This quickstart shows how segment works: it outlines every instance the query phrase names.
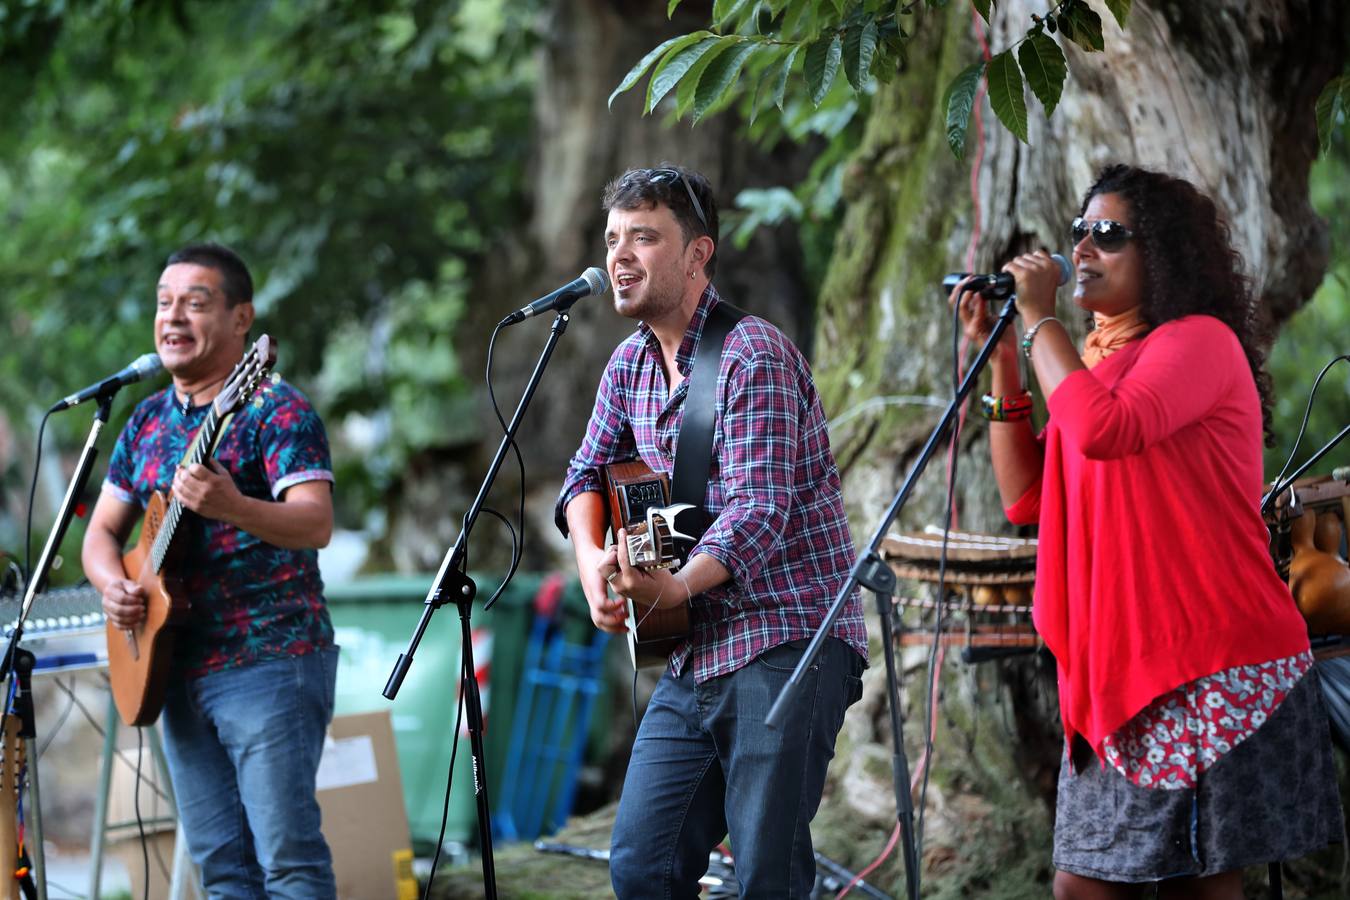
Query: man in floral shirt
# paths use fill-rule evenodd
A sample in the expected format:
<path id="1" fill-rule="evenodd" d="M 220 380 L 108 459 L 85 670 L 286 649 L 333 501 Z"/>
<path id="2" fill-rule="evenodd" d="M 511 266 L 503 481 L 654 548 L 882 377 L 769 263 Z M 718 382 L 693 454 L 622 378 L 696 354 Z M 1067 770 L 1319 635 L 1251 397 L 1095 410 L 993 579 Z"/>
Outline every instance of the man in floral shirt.
<path id="1" fill-rule="evenodd" d="M 122 549 L 153 491 L 169 491 L 190 511 L 175 539 L 186 551 L 176 572 L 192 605 L 186 624 L 177 630 L 162 724 L 171 777 L 187 841 L 209 896 L 334 897 L 331 856 L 321 833 L 314 784 L 326 726 L 332 714 L 337 655 L 317 564 L 317 549 L 327 544 L 332 531 L 331 464 L 323 425 L 305 397 L 285 382 L 268 384 L 230 420 L 214 456 L 203 464 L 183 465 L 188 448 L 246 346 L 254 317 L 251 276 L 239 256 L 217 244 L 187 246 L 170 257 L 158 284 L 154 339 L 173 385 L 139 403 L 119 438 L 85 538 L 83 560 L 86 576 L 103 594 L 103 608 L 111 624 L 127 629 L 145 617 L 145 592 L 121 567 Z"/>

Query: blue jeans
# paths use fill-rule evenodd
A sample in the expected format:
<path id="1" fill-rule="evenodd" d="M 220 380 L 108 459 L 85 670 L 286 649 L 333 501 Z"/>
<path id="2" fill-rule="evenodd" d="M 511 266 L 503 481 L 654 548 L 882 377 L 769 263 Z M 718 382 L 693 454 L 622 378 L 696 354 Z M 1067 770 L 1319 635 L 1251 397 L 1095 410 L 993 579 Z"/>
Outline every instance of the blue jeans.
<path id="1" fill-rule="evenodd" d="M 315 796 L 315 780 L 327 726 L 332 716 L 338 650 L 331 648 L 295 657 L 265 661 L 170 684 L 161 721 L 172 784 L 190 852 L 199 869 L 209 898 L 333 898 L 336 892 L 330 852 L 320 831 L 320 813 Z"/>
<path id="2" fill-rule="evenodd" d="M 688 669 L 677 679 L 667 670 L 660 679 L 640 726 L 627 772 L 611 842 L 611 881 L 618 898 L 697 898 L 699 878 L 707 871 L 710 852 L 729 834 L 741 898 L 807 898 L 813 886 L 815 867 L 809 824 L 819 806 L 825 775 L 846 708 L 861 696 L 862 657 L 842 642 L 830 637 L 801 682 L 781 732 L 766 728 L 763 721 L 808 643 L 799 640 L 769 650 L 736 672 L 696 685 Z"/>

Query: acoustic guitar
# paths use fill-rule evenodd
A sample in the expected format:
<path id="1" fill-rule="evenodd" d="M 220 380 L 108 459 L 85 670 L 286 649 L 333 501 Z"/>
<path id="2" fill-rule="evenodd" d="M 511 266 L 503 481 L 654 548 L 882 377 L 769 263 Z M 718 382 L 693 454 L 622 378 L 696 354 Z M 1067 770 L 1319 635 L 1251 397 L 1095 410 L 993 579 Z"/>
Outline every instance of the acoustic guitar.
<path id="1" fill-rule="evenodd" d="M 184 623 L 191 605 L 174 573 L 179 570 L 184 541 L 175 540 L 187 510 L 177 499 L 156 490 L 149 499 L 136 545 L 121 559 L 127 577 L 139 583 L 147 593 L 146 617 L 133 628 L 120 629 L 109 621 L 106 626 L 109 672 L 113 696 L 120 716 L 128 726 L 152 725 L 162 709 L 173 650 L 175 627 Z M 188 450 L 184 465 L 201 464 L 213 456 L 232 416 L 250 400 L 276 362 L 276 342 L 263 334 L 231 372 Z"/>
<path id="2" fill-rule="evenodd" d="M 665 568 L 673 572 L 682 564 L 676 540 L 694 541 L 693 537 L 675 530 L 675 517 L 682 511 L 695 508 L 689 504 L 670 504 L 669 479 L 664 475 L 655 473 L 640 459 L 607 465 L 603 470 L 608 496 L 608 526 L 616 542 L 619 528 L 625 529 L 629 561 L 636 567 L 647 570 Z M 668 609 L 660 609 L 627 598 L 629 652 L 635 668 L 665 664 L 669 655 L 691 632 L 688 604 Z"/>

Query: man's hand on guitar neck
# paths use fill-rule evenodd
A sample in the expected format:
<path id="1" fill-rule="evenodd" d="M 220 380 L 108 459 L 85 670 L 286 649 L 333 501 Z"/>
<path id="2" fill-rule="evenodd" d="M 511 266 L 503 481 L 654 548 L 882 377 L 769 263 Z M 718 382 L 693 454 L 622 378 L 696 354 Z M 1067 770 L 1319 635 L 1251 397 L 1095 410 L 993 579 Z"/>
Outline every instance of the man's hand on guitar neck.
<path id="1" fill-rule="evenodd" d="M 204 518 L 221 521 L 232 522 L 243 498 L 229 473 L 219 461 L 209 458 L 206 463 L 179 467 L 174 476 L 172 487 L 173 494 L 186 507 Z"/>

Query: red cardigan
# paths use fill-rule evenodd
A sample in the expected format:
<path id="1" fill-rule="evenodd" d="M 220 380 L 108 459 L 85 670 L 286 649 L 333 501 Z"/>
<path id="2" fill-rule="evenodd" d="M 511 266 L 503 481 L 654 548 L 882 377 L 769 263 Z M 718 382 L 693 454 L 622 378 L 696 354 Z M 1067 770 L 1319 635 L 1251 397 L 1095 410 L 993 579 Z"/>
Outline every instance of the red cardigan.
<path id="1" fill-rule="evenodd" d="M 1158 696 L 1193 679 L 1232 667 L 1288 656 L 1309 649 L 1306 628 L 1288 590 L 1273 568 L 1258 504 L 1263 485 L 1261 405 L 1248 364 L 1234 332 L 1214 317 L 1191 316 L 1162 325 L 1121 349 L 1093 369 L 1070 373 L 1048 400 L 1050 420 L 1042 436 L 1045 459 L 1041 478 L 1005 512 L 1014 524 L 1040 523 L 1033 620 L 1058 663 L 1061 713 L 1067 739 L 1081 733 L 1100 755 L 1102 741 Z"/>

